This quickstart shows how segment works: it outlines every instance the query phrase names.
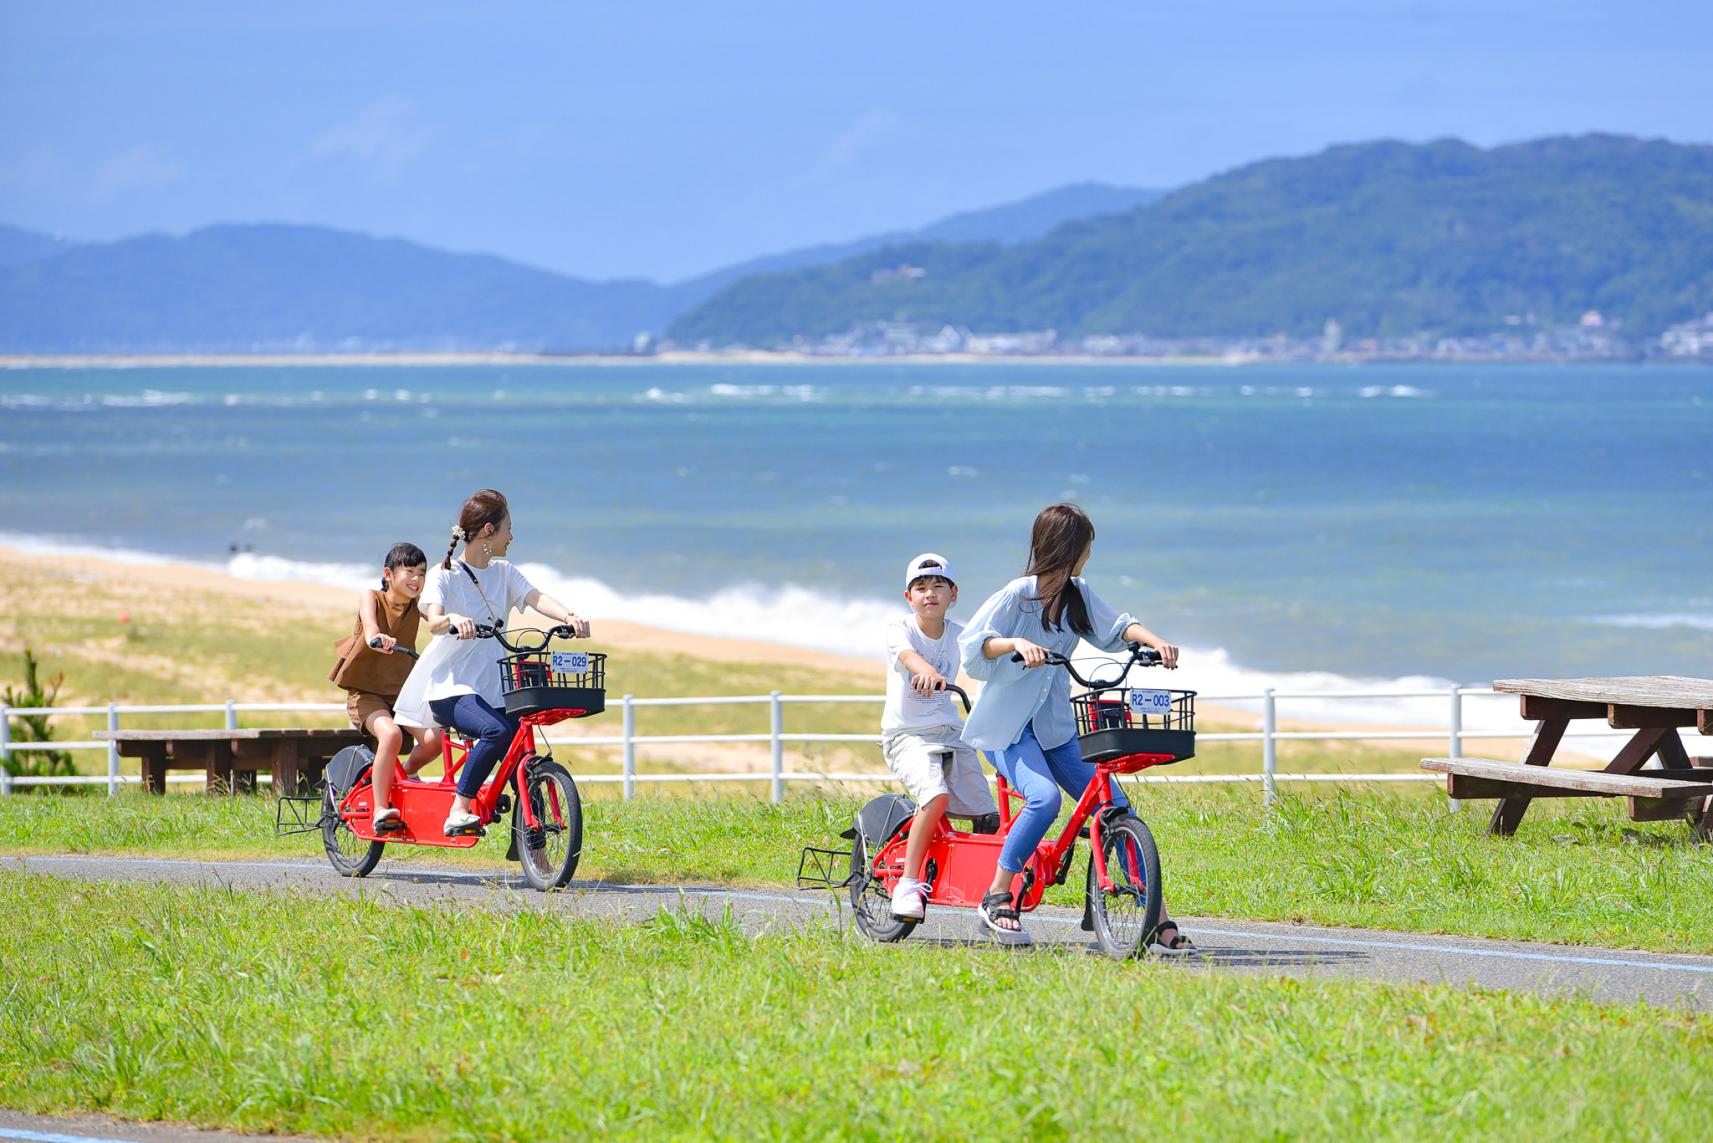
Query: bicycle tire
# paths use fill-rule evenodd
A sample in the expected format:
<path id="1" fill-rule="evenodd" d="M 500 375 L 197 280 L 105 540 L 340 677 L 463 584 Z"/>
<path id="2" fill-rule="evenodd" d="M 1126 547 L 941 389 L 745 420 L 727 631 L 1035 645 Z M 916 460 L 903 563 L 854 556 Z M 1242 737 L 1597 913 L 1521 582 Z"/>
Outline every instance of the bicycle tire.
<path id="1" fill-rule="evenodd" d="M 363 878 L 373 871 L 384 853 L 385 843 L 380 841 L 365 841 L 354 833 L 340 815 L 334 800 L 333 790 L 329 787 L 324 791 L 321 830 L 325 852 L 335 871 L 343 877 Z"/>
<path id="2" fill-rule="evenodd" d="M 533 888 L 545 891 L 563 887 L 572 879 L 580 858 L 583 835 L 583 823 L 579 793 L 571 775 L 563 766 L 549 759 L 530 759 L 524 766 L 523 791 L 514 805 L 512 819 L 513 838 L 524 879 Z M 533 831 L 526 826 L 523 809 L 523 797 L 528 797 L 533 814 L 541 824 Z"/>
<path id="3" fill-rule="evenodd" d="M 1111 895 L 1101 891 L 1095 873 L 1094 856 L 1090 853 L 1085 894 L 1097 944 L 1104 954 L 1115 959 L 1126 959 L 1143 954 L 1164 910 L 1158 849 L 1146 824 L 1132 814 L 1111 819 L 1102 831 L 1102 850 L 1109 877 L 1115 885 Z"/>
<path id="4" fill-rule="evenodd" d="M 879 943 L 894 943 L 907 937 L 918 924 L 919 920 L 899 918 L 891 915 L 890 896 L 881 880 L 873 877 L 864 839 L 859 831 L 852 843 L 852 857 L 850 895 L 855 926 L 862 935 Z"/>

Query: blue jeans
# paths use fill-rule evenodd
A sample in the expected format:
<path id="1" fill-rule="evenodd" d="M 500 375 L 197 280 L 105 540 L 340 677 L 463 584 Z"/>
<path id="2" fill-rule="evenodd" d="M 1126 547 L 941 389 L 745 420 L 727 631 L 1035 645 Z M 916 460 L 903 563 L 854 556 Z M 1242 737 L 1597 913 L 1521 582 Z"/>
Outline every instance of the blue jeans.
<path id="1" fill-rule="evenodd" d="M 1079 799 L 1095 773 L 1095 767 L 1083 759 L 1075 736 L 1055 748 L 1044 749 L 1036 739 L 1032 722 L 1026 725 L 1018 740 L 1005 749 L 988 753 L 995 767 L 1024 798 L 1024 806 L 1007 835 L 998 863 L 1000 869 L 1013 874 L 1021 871 L 1058 816 L 1062 803 L 1060 788 Z M 1115 781 L 1112 786 L 1114 803 L 1128 806 L 1126 797 Z"/>
<path id="2" fill-rule="evenodd" d="M 432 700 L 429 705 L 436 720 L 441 726 L 448 726 L 473 739 L 467 758 L 458 778 L 457 791 L 461 797 L 475 797 L 482 784 L 500 760 L 504 758 L 519 725 L 518 720 L 492 706 L 478 695 L 469 693 Z"/>

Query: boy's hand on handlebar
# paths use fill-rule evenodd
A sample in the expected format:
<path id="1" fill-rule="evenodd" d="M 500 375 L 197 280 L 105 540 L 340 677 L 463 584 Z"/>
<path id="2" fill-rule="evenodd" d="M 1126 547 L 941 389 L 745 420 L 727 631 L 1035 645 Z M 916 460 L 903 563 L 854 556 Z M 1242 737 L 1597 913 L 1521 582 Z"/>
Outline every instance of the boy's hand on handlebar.
<path id="1" fill-rule="evenodd" d="M 1016 637 L 1013 641 L 1013 651 L 1015 656 L 1021 657 L 1026 670 L 1047 664 L 1048 650 L 1026 639 Z"/>
<path id="2" fill-rule="evenodd" d="M 927 697 L 944 689 L 948 682 L 938 671 L 931 669 L 927 672 L 911 675 L 911 685 L 914 691 L 923 697 Z"/>

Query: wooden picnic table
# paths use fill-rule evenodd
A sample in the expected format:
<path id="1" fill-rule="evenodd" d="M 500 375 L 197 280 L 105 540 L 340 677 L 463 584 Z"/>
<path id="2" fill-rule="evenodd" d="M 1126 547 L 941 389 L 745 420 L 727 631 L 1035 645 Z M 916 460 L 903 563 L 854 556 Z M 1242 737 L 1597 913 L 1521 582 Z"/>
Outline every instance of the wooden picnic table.
<path id="1" fill-rule="evenodd" d="M 1713 735 L 1713 680 L 1674 676 L 1496 680 L 1493 690 L 1520 695 L 1522 717 L 1537 724 L 1521 764 L 1480 758 L 1423 759 L 1423 768 L 1447 774 L 1448 795 L 1461 799 L 1498 798 L 1488 830 L 1494 835 L 1513 835 L 1532 799 L 1542 797 L 1627 796 L 1631 819 L 1640 821 L 1689 820 L 1702 840 L 1713 838 L 1713 758 L 1690 758 L 1677 731 L 1694 727 L 1701 735 Z M 1614 728 L 1636 732 L 1602 771 L 1549 766 L 1572 720 L 1601 719 Z M 1659 767 L 1643 769 L 1656 756 Z"/>
<path id="2" fill-rule="evenodd" d="M 270 771 L 276 793 L 299 793 L 319 782 L 326 763 L 342 748 L 367 742 L 367 736 L 355 729 L 253 728 L 210 730 L 136 730 L 96 731 L 94 738 L 116 742 L 121 756 L 138 758 L 146 790 L 164 794 L 166 771 L 176 769 L 205 770 L 209 790 L 252 791 L 259 771 Z"/>

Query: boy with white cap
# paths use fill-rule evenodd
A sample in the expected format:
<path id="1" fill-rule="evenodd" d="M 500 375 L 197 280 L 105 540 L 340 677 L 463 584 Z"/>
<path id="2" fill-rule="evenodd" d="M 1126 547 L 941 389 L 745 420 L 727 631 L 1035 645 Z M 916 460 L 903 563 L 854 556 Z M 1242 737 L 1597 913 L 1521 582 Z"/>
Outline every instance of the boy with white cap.
<path id="1" fill-rule="evenodd" d="M 891 909 L 896 917 L 915 919 L 924 916 L 929 887 L 922 879 L 927 847 L 945 814 L 974 819 L 976 832 L 997 833 L 998 814 L 977 752 L 961 741 L 962 720 L 945 686 L 956 678 L 960 660 L 958 641 L 963 628 L 945 617 L 957 598 L 956 577 L 946 558 L 931 552 L 917 556 L 907 565 L 904 596 L 913 613 L 889 622 L 884 632 L 889 670 L 882 724 L 883 755 L 917 805 L 906 847 L 904 871 L 893 891 Z"/>

